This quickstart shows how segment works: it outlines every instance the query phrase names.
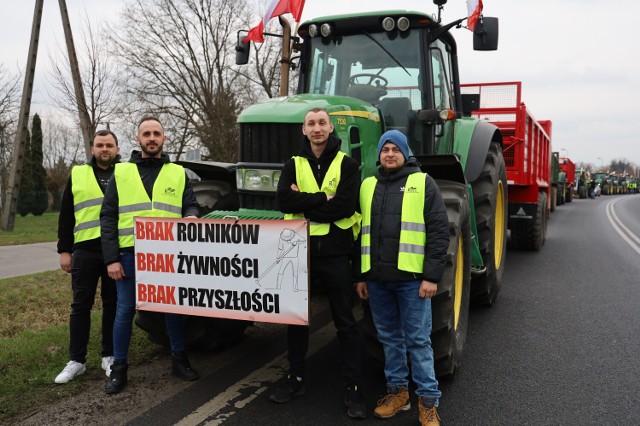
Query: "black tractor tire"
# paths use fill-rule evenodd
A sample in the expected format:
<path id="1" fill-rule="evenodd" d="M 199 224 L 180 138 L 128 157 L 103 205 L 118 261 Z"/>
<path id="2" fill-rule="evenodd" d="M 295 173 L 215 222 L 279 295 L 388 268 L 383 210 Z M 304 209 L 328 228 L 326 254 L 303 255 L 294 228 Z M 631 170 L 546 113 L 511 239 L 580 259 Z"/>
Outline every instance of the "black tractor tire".
<path id="1" fill-rule="evenodd" d="M 586 186 L 579 186 L 578 191 L 578 195 L 580 199 L 586 199 L 587 197 L 587 190 Z"/>
<path id="2" fill-rule="evenodd" d="M 556 207 L 556 205 L 560 205 L 561 204 L 558 199 L 558 190 L 555 186 L 551 188 L 551 201 L 550 208 L 551 212 L 555 211 Z"/>
<path id="3" fill-rule="evenodd" d="M 565 201 L 568 203 L 572 202 L 573 196 L 573 189 L 572 187 L 568 187 L 566 190 L 565 197 Z"/>
<path id="4" fill-rule="evenodd" d="M 454 375 L 460 364 L 468 326 L 470 291 L 470 246 L 471 242 L 470 223 L 470 211 L 467 188 L 464 184 L 448 181 L 438 181 L 448 213 L 450 234 L 450 241 L 447 253 L 447 262 L 442 280 L 438 285 L 438 293 L 432 300 L 432 330 L 431 337 L 435 360 L 435 371 L 439 378 L 449 377 Z M 377 334 L 369 306 L 365 300 L 363 304 L 364 312 L 360 327 L 368 360 L 376 367 L 384 367 L 384 351 L 377 338 Z"/>
<path id="5" fill-rule="evenodd" d="M 604 195 L 610 195 L 610 186 L 608 184 L 604 184 L 606 185 L 603 185 L 601 193 Z"/>
<path id="6" fill-rule="evenodd" d="M 186 346 L 192 348 L 196 347 L 200 349 L 222 349 L 230 346 L 241 340 L 244 336 L 245 329 L 253 323 L 251 321 L 233 320 L 229 319 L 192 316 L 185 315 L 184 320 L 185 342 Z M 139 310 L 136 315 L 135 324 L 147 333 L 150 341 L 163 346 L 170 347 L 170 343 L 165 324 L 163 313 Z"/>
<path id="7" fill-rule="evenodd" d="M 547 208 L 547 195 L 543 192 L 539 192 L 538 197 L 538 201 L 535 218 L 532 220 L 513 220 L 511 228 L 511 242 L 513 247 L 525 250 L 540 250 L 544 244 L 546 237 L 546 232 L 548 215 Z"/>
<path id="8" fill-rule="evenodd" d="M 467 332 L 470 299 L 471 261 L 471 227 L 470 210 L 467 187 L 463 184 L 439 179 L 438 184 L 443 197 L 449 218 L 450 240 L 447 252 L 447 262 L 442 280 L 438 285 L 438 291 L 432 302 L 432 328 L 431 337 L 434 354 L 436 375 L 441 378 L 454 376 L 460 365 Z"/>
<path id="9" fill-rule="evenodd" d="M 490 306 L 495 302 L 501 286 L 505 265 L 507 234 L 507 188 L 506 168 L 500 145 L 496 142 L 492 142 L 488 151 L 481 175 L 472 183 L 478 244 L 486 271 L 482 274 L 472 276 L 471 289 L 471 304 Z"/>

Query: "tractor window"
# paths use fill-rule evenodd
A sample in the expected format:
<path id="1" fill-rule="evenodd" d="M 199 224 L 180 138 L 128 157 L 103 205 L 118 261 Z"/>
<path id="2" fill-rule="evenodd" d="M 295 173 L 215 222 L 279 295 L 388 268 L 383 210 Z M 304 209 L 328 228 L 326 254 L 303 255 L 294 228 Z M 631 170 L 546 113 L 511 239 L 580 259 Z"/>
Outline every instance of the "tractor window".
<path id="1" fill-rule="evenodd" d="M 449 80 L 446 72 L 448 63 L 443 57 L 443 53 L 439 45 L 438 47 L 432 47 L 431 54 L 433 85 L 433 91 L 434 107 L 440 110 L 441 109 L 452 108 L 452 101 Z M 436 42 L 435 45 L 441 44 L 440 42 Z"/>
<path id="2" fill-rule="evenodd" d="M 332 41 L 318 37 L 311 39 L 311 47 L 312 53 L 306 91 L 310 93 L 349 96 L 357 98 L 380 107 L 384 98 L 403 98 L 402 103 L 412 110 L 421 110 L 422 98 L 418 82 L 420 62 L 420 55 L 415 52 L 420 52 L 420 31 L 403 33 L 396 32 L 337 36 Z"/>

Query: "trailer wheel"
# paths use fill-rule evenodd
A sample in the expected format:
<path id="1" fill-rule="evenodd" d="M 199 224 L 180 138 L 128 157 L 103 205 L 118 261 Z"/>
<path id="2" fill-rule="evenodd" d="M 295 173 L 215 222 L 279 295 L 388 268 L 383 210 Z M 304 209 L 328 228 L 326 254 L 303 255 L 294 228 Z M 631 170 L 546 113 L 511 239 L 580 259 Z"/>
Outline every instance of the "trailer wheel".
<path id="1" fill-rule="evenodd" d="M 483 169 L 478 179 L 472 183 L 478 242 L 486 273 L 472 277 L 471 290 L 471 302 L 475 305 L 492 305 L 495 301 L 501 286 L 504 269 L 506 250 L 507 216 L 507 181 L 505 164 L 500 145 L 496 142 L 492 142 L 488 151 Z"/>
<path id="2" fill-rule="evenodd" d="M 447 262 L 442 280 L 438 286 L 438 293 L 432 300 L 432 330 L 431 337 L 435 360 L 435 371 L 440 378 L 454 375 L 460 364 L 467 331 L 470 293 L 470 210 L 466 185 L 449 181 L 438 181 L 449 217 L 450 241 L 447 253 Z M 377 339 L 377 334 L 368 303 L 363 302 L 364 315 L 360 325 L 361 332 L 364 337 L 365 347 L 369 360 L 376 366 L 384 366 L 384 353 L 381 345 Z"/>

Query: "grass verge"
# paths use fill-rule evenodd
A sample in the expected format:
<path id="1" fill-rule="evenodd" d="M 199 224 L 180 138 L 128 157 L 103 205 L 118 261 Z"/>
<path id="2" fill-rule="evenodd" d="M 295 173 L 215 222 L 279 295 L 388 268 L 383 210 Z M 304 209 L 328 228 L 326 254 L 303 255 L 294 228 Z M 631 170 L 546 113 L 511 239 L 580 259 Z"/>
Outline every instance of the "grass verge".
<path id="1" fill-rule="evenodd" d="M 0 388 L 0 424 L 4 424 L 21 413 L 80 393 L 89 386 L 95 386 L 93 380 L 106 379 L 100 365 L 100 326 L 102 313 L 100 299 L 96 298 L 92 319 L 87 372 L 75 380 L 65 385 L 57 385 L 52 381 L 68 361 L 68 344 L 69 340 L 68 321 L 71 299 L 70 276 L 62 271 L 54 271 L 0 280 L 0 375 L 3 379 L 3 384 Z M 148 341 L 145 333 L 137 329 L 133 334 L 129 355 L 133 365 L 148 362 L 164 349 Z"/>
<path id="2" fill-rule="evenodd" d="M 0 246 L 57 241 L 57 233 L 59 212 L 49 212 L 39 216 L 34 216 L 30 214 L 24 217 L 16 214 L 14 227 L 14 231 L 4 231 L 0 230 Z"/>

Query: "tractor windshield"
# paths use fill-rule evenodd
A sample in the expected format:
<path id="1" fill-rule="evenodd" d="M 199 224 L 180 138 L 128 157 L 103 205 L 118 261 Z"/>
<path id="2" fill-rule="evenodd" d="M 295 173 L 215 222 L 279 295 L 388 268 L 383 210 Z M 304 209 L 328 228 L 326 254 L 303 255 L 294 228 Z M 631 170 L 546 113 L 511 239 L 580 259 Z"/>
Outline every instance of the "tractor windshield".
<path id="1" fill-rule="evenodd" d="M 411 31 L 406 33 L 392 32 L 338 36 L 330 40 L 320 37 L 311 39 L 311 51 L 306 92 L 316 94 L 338 95 L 356 97 L 383 109 L 385 103 L 406 103 L 405 107 L 415 110 L 421 109 L 422 99 L 419 82 L 421 64 L 420 59 L 420 31 Z M 402 100 L 389 101 L 390 98 L 402 98 Z"/>

